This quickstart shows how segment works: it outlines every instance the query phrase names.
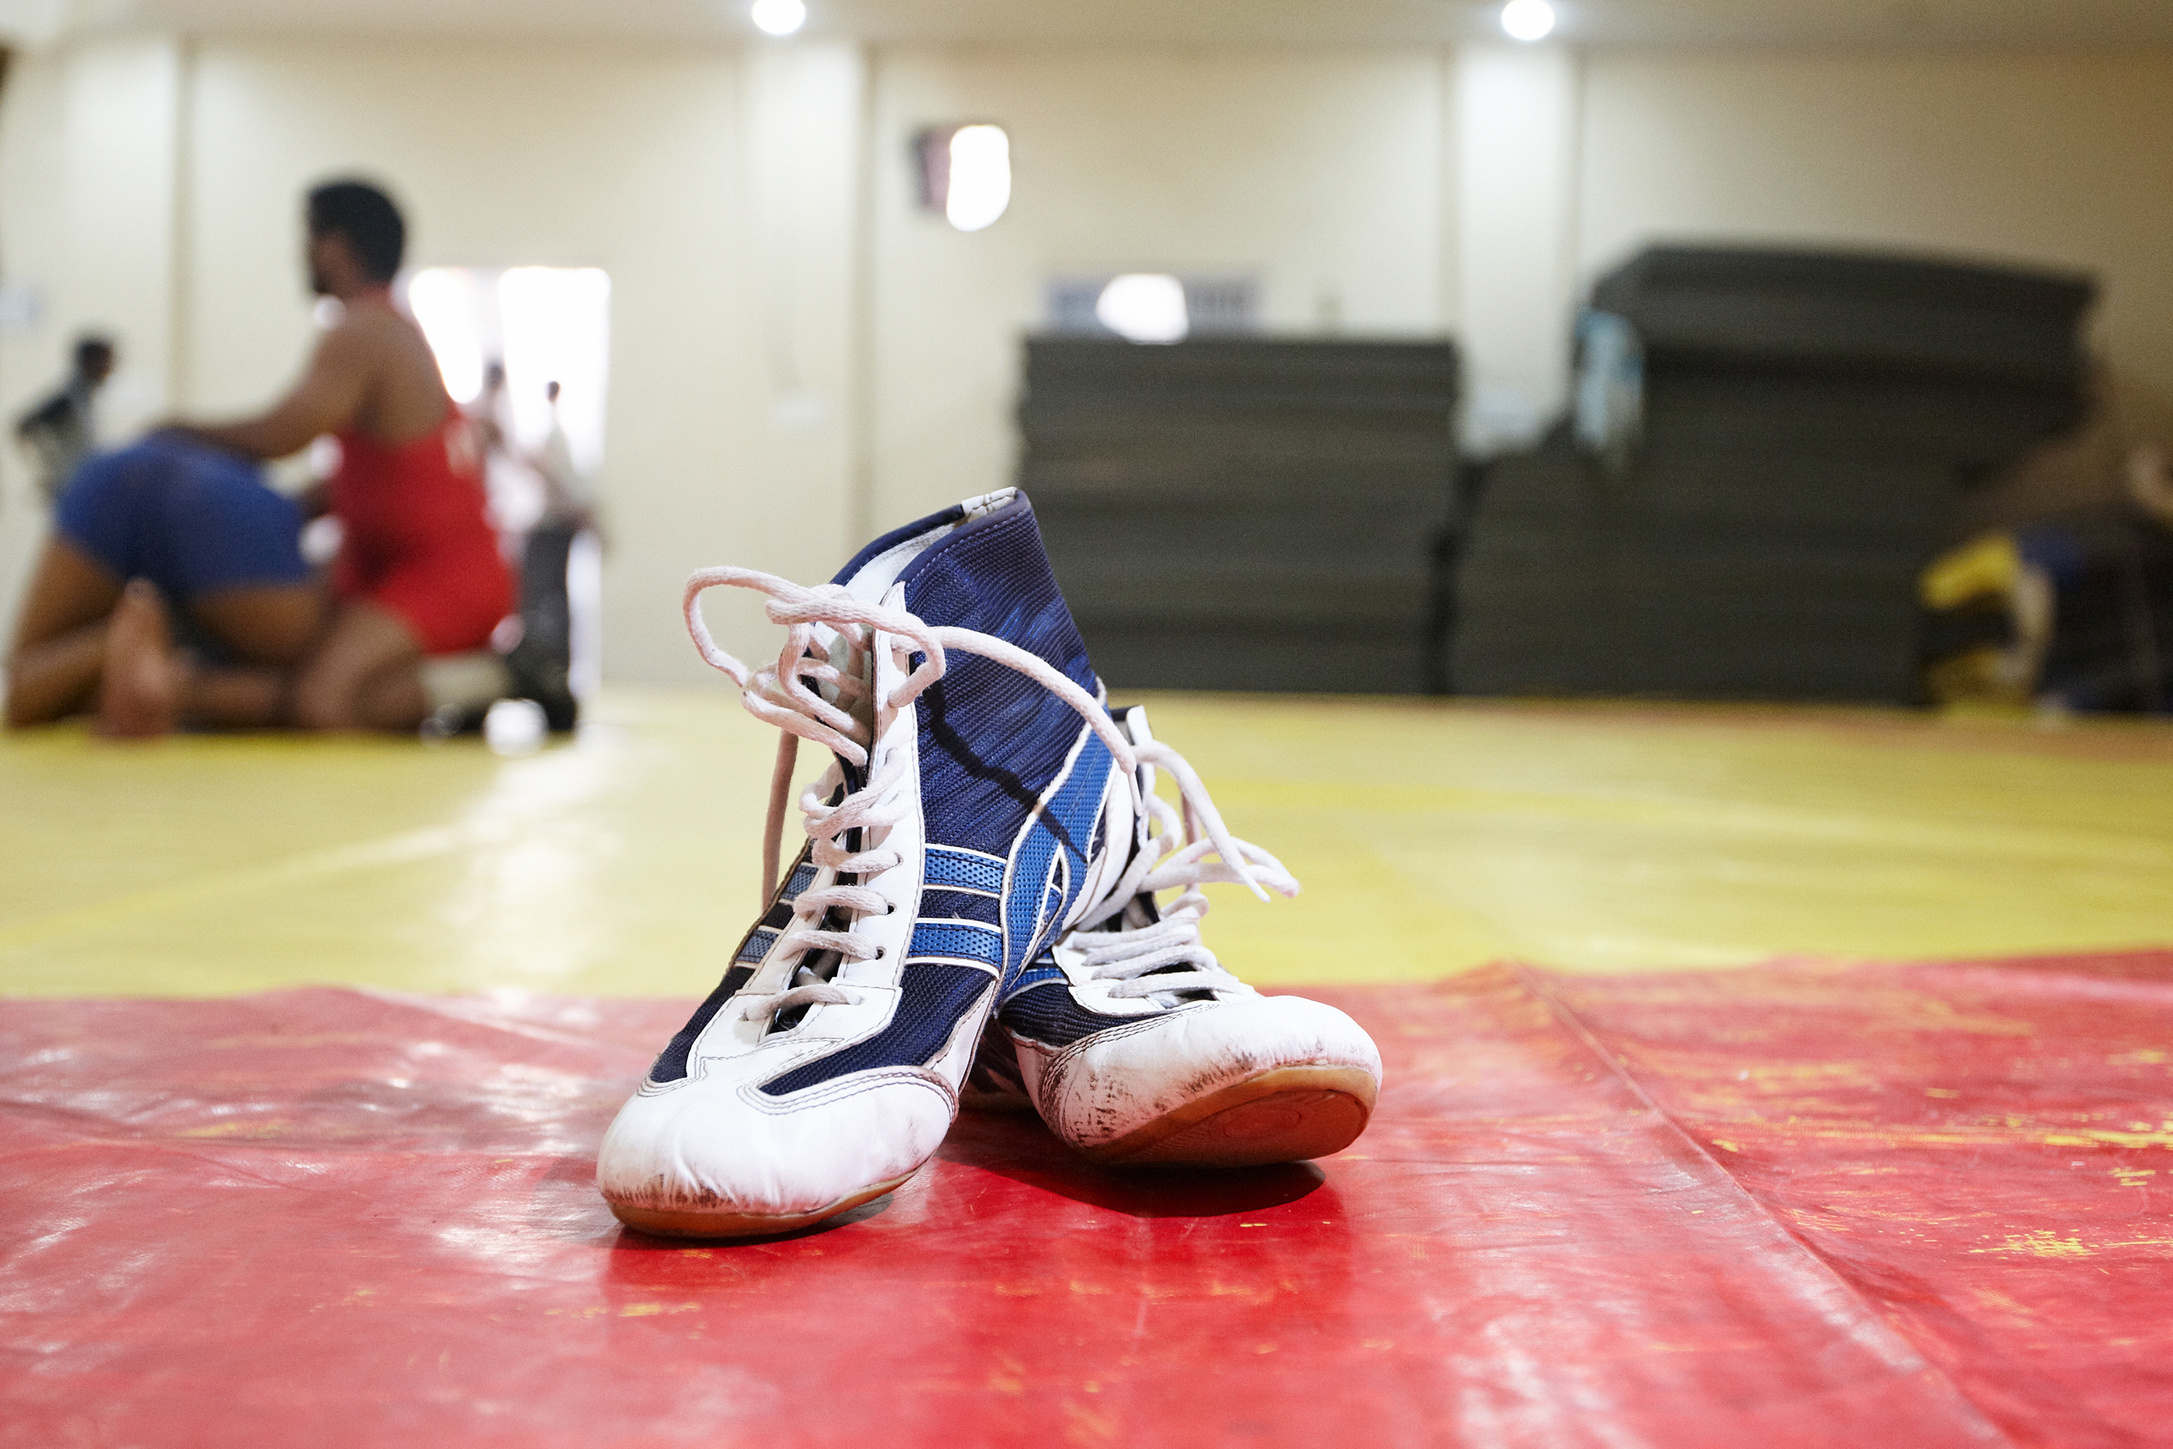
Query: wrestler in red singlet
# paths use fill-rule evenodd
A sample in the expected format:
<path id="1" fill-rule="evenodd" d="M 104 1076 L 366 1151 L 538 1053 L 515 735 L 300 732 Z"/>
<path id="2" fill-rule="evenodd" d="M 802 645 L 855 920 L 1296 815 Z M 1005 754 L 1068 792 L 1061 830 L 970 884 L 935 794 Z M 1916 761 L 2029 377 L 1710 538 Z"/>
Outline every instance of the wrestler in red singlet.
<path id="1" fill-rule="evenodd" d="M 448 399 L 446 420 L 437 431 L 402 444 L 388 444 L 350 428 L 337 433 L 342 462 L 329 484 L 329 504 L 343 527 L 343 542 L 334 567 L 333 588 L 341 598 L 363 598 L 399 616 L 411 628 L 424 654 L 454 653 L 486 647 L 497 624 L 514 609 L 514 585 L 485 512 L 486 500 L 477 451 L 467 432 L 469 425 Z"/>

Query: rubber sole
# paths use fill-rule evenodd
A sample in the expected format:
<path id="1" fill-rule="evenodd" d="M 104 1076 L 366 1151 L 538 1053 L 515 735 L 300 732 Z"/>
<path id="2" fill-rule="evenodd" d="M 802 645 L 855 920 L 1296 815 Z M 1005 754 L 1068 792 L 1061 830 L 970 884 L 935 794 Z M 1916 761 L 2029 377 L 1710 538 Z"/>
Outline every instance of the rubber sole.
<path id="1" fill-rule="evenodd" d="M 807 1227 L 874 1200 L 898 1188 L 913 1175 L 909 1173 L 838 1200 L 812 1212 L 790 1215 L 771 1215 L 736 1213 L 722 1210 L 652 1209 L 610 1201 L 611 1211 L 620 1222 L 647 1234 L 672 1237 L 710 1239 L 777 1235 Z"/>
<path id="2" fill-rule="evenodd" d="M 1342 1150 L 1361 1134 L 1370 1119 L 1378 1090 L 1373 1075 L 1360 1068 L 1302 1066 L 1273 1069 L 1195 1100 L 1111 1142 L 1081 1150 L 1090 1160 L 1106 1164 L 1223 1167 L 1258 1166 L 1317 1158 Z"/>

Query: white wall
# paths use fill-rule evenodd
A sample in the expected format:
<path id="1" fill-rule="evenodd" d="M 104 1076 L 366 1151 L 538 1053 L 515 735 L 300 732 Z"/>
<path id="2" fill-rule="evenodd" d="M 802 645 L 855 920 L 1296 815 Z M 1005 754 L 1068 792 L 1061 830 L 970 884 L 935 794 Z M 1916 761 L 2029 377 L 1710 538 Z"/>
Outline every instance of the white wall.
<path id="1" fill-rule="evenodd" d="M 27 330 L 0 329 L 0 479 L 0 649 L 11 639 L 16 600 L 42 536 L 43 503 L 35 496 L 30 468 L 12 441 L 12 422 L 64 369 L 66 344 L 77 321 L 55 305 L 54 284 L 64 271 L 67 249 L 64 223 L 67 165 L 66 68 L 61 64 L 19 60 L 12 66 L 0 104 L 0 282 L 35 294 L 42 316 Z"/>
<path id="2" fill-rule="evenodd" d="M 1446 136 L 1443 58 L 1439 52 L 1143 53 L 885 50 L 876 64 L 875 514 L 894 522 L 1010 481 L 1022 334 L 1041 324 L 1048 276 L 1132 270 L 1255 274 L 1262 283 L 1263 322 L 1272 330 L 1310 331 L 1330 309 L 1346 332 L 1371 335 L 1434 334 L 1445 329 L 1443 152 Z M 964 235 L 916 207 L 906 148 L 921 125 L 997 121 L 1010 132 L 1015 185 L 1010 211 L 988 230 Z"/>
<path id="3" fill-rule="evenodd" d="M 171 406 L 179 133 L 175 125 L 184 73 L 179 46 L 167 41 L 134 38 L 15 67 L 0 120 L 0 170 L 8 185 L 0 211 L 0 253 L 9 281 L 29 284 L 39 299 L 42 323 L 30 332 L 0 336 L 0 416 L 11 429 L 0 458 L 0 628 L 12 621 L 13 599 L 41 534 L 43 507 L 25 460 L 12 444 L 12 420 L 65 374 L 73 339 L 84 329 L 116 333 L 123 341 L 121 370 L 106 390 L 104 413 L 117 429 L 137 427 Z"/>
<path id="4" fill-rule="evenodd" d="M 1038 324 L 1050 275 L 1136 269 L 1256 273 L 1272 329 L 1461 335 L 1474 388 L 1558 401 L 1570 304 L 1579 281 L 1650 239 L 1743 238 L 1906 245 L 2089 267 L 2108 279 L 2100 340 L 2125 370 L 2173 393 L 2173 57 L 1924 56 L 1455 50 L 1074 50 L 785 43 L 727 47 L 332 40 L 137 40 L 86 43 L 18 61 L 0 108 L 0 255 L 8 281 L 41 283 L 50 305 L 39 329 L 0 338 L 0 406 L 10 415 L 54 377 L 77 326 L 120 329 L 140 414 L 177 402 L 208 411 L 255 406 L 292 376 L 311 340 L 298 260 L 298 198 L 309 181 L 356 168 L 388 179 L 411 209 L 414 263 L 600 265 L 613 277 L 606 667 L 618 679 L 691 679 L 702 673 L 675 622 L 678 585 L 695 565 L 742 561 L 811 582 L 826 577 L 867 533 L 1010 480 L 1020 334 Z M 922 124 L 996 120 L 1011 131 L 1016 183 L 1011 212 L 988 231 L 963 235 L 914 208 L 908 138 Z M 0 626 L 42 525 L 17 455 L 0 446 Z M 745 652 L 772 639 L 748 601 L 718 609 L 722 635 Z"/>
<path id="5" fill-rule="evenodd" d="M 1465 439 L 1481 453 L 1530 444 L 1564 405 L 1568 365 L 1563 341 L 1571 329 L 1576 276 L 1577 125 L 1580 75 L 1576 54 L 1560 47 L 1477 45 L 1464 48 L 1456 72 L 1456 131 L 1459 155 L 1454 202 L 1459 284 L 1459 334 L 1467 353 Z"/>

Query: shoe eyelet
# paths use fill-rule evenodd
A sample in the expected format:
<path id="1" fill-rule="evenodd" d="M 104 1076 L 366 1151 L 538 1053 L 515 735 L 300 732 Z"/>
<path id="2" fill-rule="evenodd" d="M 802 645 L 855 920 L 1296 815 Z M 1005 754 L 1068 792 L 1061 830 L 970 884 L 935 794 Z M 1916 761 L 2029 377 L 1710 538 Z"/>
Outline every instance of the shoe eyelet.
<path id="1" fill-rule="evenodd" d="M 885 918 L 896 914 L 897 907 L 895 902 L 886 902 Z"/>
<path id="2" fill-rule="evenodd" d="M 873 959 L 877 961 L 883 960 L 887 954 L 887 947 L 878 946 Z"/>

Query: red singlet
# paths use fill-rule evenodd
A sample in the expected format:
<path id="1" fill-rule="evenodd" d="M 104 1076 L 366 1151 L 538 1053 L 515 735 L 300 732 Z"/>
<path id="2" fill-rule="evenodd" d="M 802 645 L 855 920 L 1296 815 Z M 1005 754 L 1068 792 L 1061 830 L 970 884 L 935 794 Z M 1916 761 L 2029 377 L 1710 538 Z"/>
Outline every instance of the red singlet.
<path id="1" fill-rule="evenodd" d="M 403 444 L 390 445 L 353 431 L 340 431 L 341 462 L 329 485 L 330 510 L 342 523 L 343 539 L 333 570 L 333 589 L 341 598 L 363 598 L 398 615 L 410 626 L 426 654 L 454 653 L 486 647 L 496 626 L 515 606 L 513 584 L 487 516 L 479 460 L 465 418 L 448 403 L 448 418 L 440 430 Z"/>

